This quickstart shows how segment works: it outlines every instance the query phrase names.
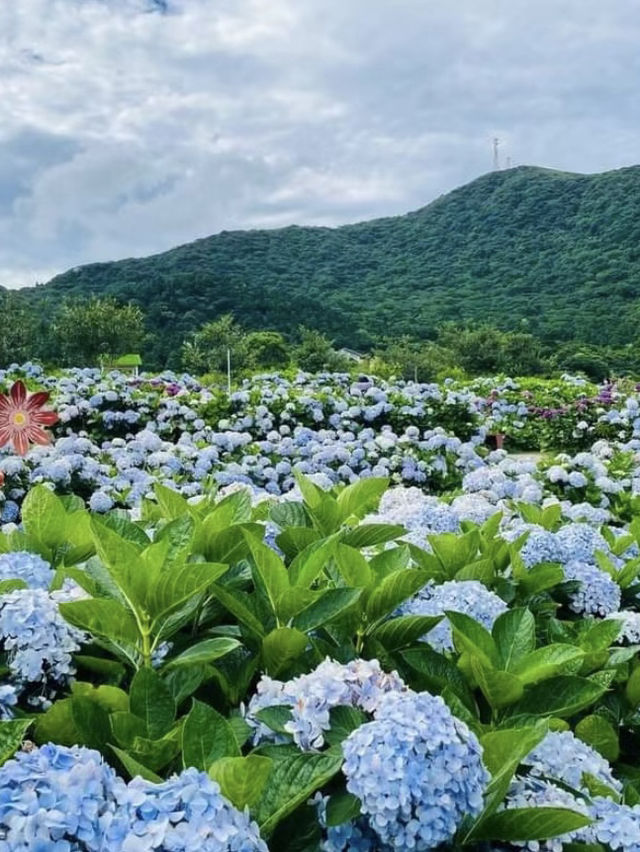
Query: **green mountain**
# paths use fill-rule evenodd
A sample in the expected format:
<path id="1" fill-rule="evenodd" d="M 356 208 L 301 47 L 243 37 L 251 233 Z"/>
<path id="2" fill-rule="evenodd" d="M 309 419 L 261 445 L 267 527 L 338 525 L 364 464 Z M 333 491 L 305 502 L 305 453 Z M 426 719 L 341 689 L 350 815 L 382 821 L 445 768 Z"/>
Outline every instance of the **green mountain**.
<path id="1" fill-rule="evenodd" d="M 594 175 L 582 175 L 530 167 L 490 173 L 409 214 L 335 228 L 294 226 L 281 229 L 223 232 L 150 257 L 84 266 L 59 275 L 30 296 L 58 303 L 67 296 L 110 295 L 137 303 L 146 311 L 150 331 L 155 334 L 152 359 L 163 360 L 192 329 L 227 311 L 248 328 L 272 328 L 292 333 L 299 324 L 320 328 L 344 346 L 367 347 L 384 335 L 409 335 L 428 339 L 443 321 L 485 321 L 502 328 L 524 328 L 552 343 L 575 339 L 596 343 L 626 343 L 636 338 L 640 313 L 640 166 Z"/>

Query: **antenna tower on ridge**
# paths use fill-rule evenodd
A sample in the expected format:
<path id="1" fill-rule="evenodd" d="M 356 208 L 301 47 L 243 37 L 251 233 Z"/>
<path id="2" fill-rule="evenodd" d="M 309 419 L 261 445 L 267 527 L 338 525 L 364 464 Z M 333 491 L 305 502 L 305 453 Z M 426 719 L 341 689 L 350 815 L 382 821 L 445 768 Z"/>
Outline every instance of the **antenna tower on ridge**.
<path id="1" fill-rule="evenodd" d="M 500 141 L 498 137 L 494 137 L 493 142 L 493 170 L 496 171 L 500 169 L 499 156 L 499 147 Z"/>

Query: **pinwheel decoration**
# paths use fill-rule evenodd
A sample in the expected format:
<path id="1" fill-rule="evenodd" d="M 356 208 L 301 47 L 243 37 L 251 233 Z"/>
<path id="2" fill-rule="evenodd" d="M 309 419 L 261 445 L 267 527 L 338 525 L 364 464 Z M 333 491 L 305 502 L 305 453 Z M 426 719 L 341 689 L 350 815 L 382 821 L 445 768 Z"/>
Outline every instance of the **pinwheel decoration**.
<path id="1" fill-rule="evenodd" d="M 52 426 L 59 420 L 58 415 L 53 411 L 43 408 L 49 398 L 50 394 L 44 391 L 28 393 L 24 383 L 19 380 L 13 384 L 8 394 L 0 393 L 0 447 L 11 443 L 16 453 L 20 455 L 25 455 L 31 443 L 45 445 L 51 443 L 51 436 L 42 428 Z"/>

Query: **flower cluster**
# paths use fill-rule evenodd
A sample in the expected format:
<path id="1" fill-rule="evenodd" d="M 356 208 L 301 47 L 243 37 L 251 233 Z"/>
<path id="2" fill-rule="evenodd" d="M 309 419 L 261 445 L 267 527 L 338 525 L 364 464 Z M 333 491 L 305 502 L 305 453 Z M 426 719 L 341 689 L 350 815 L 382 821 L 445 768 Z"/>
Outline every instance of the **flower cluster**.
<path id="1" fill-rule="evenodd" d="M 551 782 L 529 776 L 527 777 L 516 777 L 509 787 L 508 795 L 500 808 L 506 810 L 518 808 L 541 808 L 548 807 L 561 808 L 576 811 L 588 817 L 589 809 L 584 799 L 579 799 L 571 793 Z M 518 842 L 514 845 L 528 849 L 532 852 L 563 852 L 565 844 L 575 840 L 575 832 L 550 838 L 542 843 L 540 841 Z"/>
<path id="2" fill-rule="evenodd" d="M 374 721 L 364 724 L 351 733 L 343 743 L 344 761 L 343 771 L 347 779 L 347 789 L 360 799 L 363 813 L 382 842 L 394 850 L 430 850 L 452 839 L 464 817 L 477 815 L 482 809 L 484 791 L 490 777 L 482 762 L 482 750 L 474 734 L 452 714 L 442 699 L 424 692 L 386 695 L 374 714 Z"/>
<path id="3" fill-rule="evenodd" d="M 291 720 L 285 724 L 285 728 L 293 737 L 295 743 L 303 750 L 321 748 L 324 743 L 324 732 L 330 728 L 330 709 L 339 706 L 356 707 L 370 713 L 377 708 L 384 694 L 404 690 L 404 683 L 395 672 L 388 674 L 382 670 L 377 660 L 355 660 L 345 665 L 327 659 L 311 672 L 285 682 L 274 680 L 266 676 L 262 677 L 247 709 L 246 720 L 254 730 L 254 744 L 278 738 L 271 730 L 256 717 L 257 712 L 267 707 L 284 705 L 291 708 Z"/>
<path id="4" fill-rule="evenodd" d="M 497 595 L 489 590 L 480 581 L 448 581 L 440 585 L 430 582 L 412 598 L 401 606 L 398 612 L 403 615 L 443 615 L 447 610 L 463 613 L 473 618 L 490 631 L 497 616 L 507 610 L 507 604 Z M 444 619 L 422 638 L 437 651 L 449 651 L 454 649 L 451 627 L 448 620 Z"/>
<path id="5" fill-rule="evenodd" d="M 529 770 L 529 776 L 515 778 L 510 787 L 504 808 L 535 807 L 556 807 L 570 809 L 586 816 L 593 822 L 585 828 L 542 842 L 517 843 L 533 852 L 561 852 L 565 843 L 603 844 L 609 849 L 622 852 L 640 852 L 640 806 L 631 806 L 618 802 L 615 797 L 622 789 L 622 784 L 615 778 L 607 761 L 594 750 L 579 740 L 570 732 L 551 732 L 528 756 L 523 763 Z M 591 796 L 585 776 L 591 776 L 611 790 L 611 796 Z M 573 792 L 560 785 L 567 785 Z"/>
<path id="6" fill-rule="evenodd" d="M 316 808 L 318 821 L 323 833 L 323 837 L 319 852 L 389 852 L 390 847 L 381 844 L 380 838 L 371 827 L 367 818 L 363 816 L 342 823 L 334 826 L 329 826 L 327 822 L 327 809 L 328 797 L 318 793 L 312 801 Z"/>
<path id="7" fill-rule="evenodd" d="M 143 850 L 171 850 L 175 852 L 190 852 L 195 849 L 204 852 L 267 852 L 267 846 L 260 837 L 257 825 L 244 813 L 237 810 L 221 794 L 219 786 L 204 773 L 190 768 L 160 784 L 153 784 L 138 777 L 133 779 L 128 785 L 118 785 L 115 790 L 116 814 L 106 834 L 107 848 L 116 849 L 120 852 L 139 852 Z"/>
<path id="8" fill-rule="evenodd" d="M 30 684 L 37 684 L 44 692 L 41 698 L 69 680 L 75 673 L 71 654 L 78 651 L 83 640 L 83 634 L 68 624 L 61 616 L 56 599 L 44 589 L 20 589 L 0 596 L 0 641 L 13 682 L 19 690 Z"/>
<path id="9" fill-rule="evenodd" d="M 115 813 L 114 787 L 117 781 L 114 771 L 104 763 L 98 752 L 83 748 L 68 748 L 49 744 L 32 751 L 19 753 L 0 768 L 0 848 L 9 852 L 21 850 L 86 850 L 90 852 L 100 852 L 103 848 L 104 834 Z"/>
<path id="10" fill-rule="evenodd" d="M 127 784 L 106 765 L 98 752 L 85 748 L 68 748 L 49 744 L 29 752 L 21 752 L 0 769 L 0 848 L 7 852 L 55 850 L 61 852 L 136 852 L 156 850 L 219 852 L 267 852 L 267 846 L 260 837 L 257 826 L 246 814 L 237 810 L 221 795 L 219 786 L 204 774 L 190 768 L 158 785 L 136 778 Z"/>
<path id="11" fill-rule="evenodd" d="M 632 645 L 640 644 L 640 613 L 632 610 L 622 610 L 622 611 L 611 613 L 610 618 L 614 619 L 621 624 L 621 630 L 616 642 L 620 644 L 625 643 Z"/>
<path id="12" fill-rule="evenodd" d="M 38 555 L 24 551 L 0 554 L 0 580 L 21 580 L 29 587 L 35 589 L 48 589 L 54 576 L 54 572 L 50 565 Z"/>
<path id="13" fill-rule="evenodd" d="M 570 594 L 569 608 L 577 613 L 588 615 L 606 616 L 619 610 L 621 599 L 621 590 L 617 583 L 606 573 L 590 564 L 578 561 L 572 561 L 564 566 L 565 579 L 579 582 L 578 590 Z"/>
<path id="14" fill-rule="evenodd" d="M 528 768 L 531 775 L 543 778 L 556 779 L 577 790 L 584 788 L 583 779 L 585 775 L 591 775 L 603 784 L 618 792 L 623 788 L 620 782 L 614 778 L 608 763 L 600 754 L 580 740 L 570 731 L 549 732 L 538 746 L 522 761 Z"/>

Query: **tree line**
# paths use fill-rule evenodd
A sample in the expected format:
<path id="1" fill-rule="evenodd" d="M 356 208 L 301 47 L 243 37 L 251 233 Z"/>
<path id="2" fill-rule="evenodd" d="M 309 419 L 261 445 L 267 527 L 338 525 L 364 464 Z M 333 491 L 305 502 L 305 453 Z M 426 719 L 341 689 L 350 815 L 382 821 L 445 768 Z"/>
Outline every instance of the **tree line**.
<path id="1" fill-rule="evenodd" d="M 313 372 L 324 370 L 358 370 L 422 381 L 500 373 L 515 375 L 550 375 L 562 371 L 583 373 L 596 381 L 615 375 L 640 376 L 640 347 L 633 343 L 622 346 L 602 346 L 572 341 L 553 347 L 527 330 L 505 331 L 484 323 L 443 323 L 427 341 L 406 335 L 399 337 L 382 337 L 357 361 L 319 330 L 299 325 L 289 336 L 273 329 L 248 330 L 230 313 L 222 315 L 189 334 L 171 354 L 167 365 L 153 360 L 152 334 L 147 330 L 144 311 L 134 304 L 120 304 L 113 298 L 72 299 L 64 302 L 51 317 L 28 306 L 14 291 L 0 293 L 0 305 L 3 315 L 3 333 L 0 339 L 0 367 L 35 359 L 50 366 L 109 366 L 119 355 L 142 352 L 144 369 L 159 369 L 168 366 L 201 375 L 225 375 L 229 357 L 234 377 L 258 371 L 298 368 Z"/>

